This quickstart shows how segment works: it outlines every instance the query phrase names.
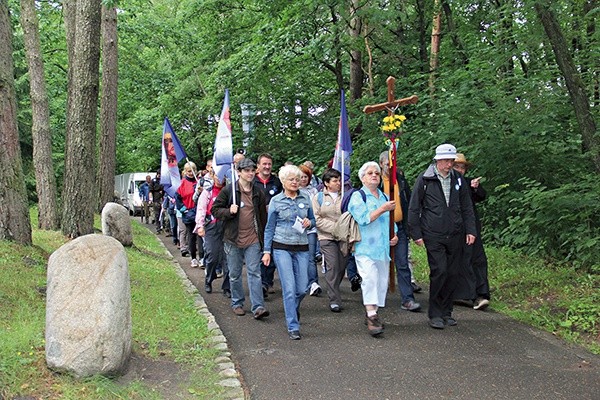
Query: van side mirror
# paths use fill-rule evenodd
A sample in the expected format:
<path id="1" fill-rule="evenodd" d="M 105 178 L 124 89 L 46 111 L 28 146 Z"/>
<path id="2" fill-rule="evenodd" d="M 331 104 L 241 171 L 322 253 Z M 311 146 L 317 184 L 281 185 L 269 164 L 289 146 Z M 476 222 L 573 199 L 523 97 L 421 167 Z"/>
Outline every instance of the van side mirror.
<path id="1" fill-rule="evenodd" d="M 131 188 L 128 190 L 129 195 L 130 194 L 134 193 L 133 192 Z"/>

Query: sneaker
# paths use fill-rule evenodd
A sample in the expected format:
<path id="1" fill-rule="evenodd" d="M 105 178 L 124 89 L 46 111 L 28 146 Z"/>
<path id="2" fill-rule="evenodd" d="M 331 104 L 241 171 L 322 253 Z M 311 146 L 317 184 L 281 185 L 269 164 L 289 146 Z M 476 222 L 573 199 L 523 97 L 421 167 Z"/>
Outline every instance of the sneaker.
<path id="1" fill-rule="evenodd" d="M 269 311 L 263 307 L 259 307 L 254 311 L 253 315 L 254 319 L 259 320 L 270 315 Z"/>
<path id="2" fill-rule="evenodd" d="M 183 257 L 187 257 L 189 255 L 189 251 L 187 250 L 182 250 L 181 252 L 181 256 Z"/>
<path id="3" fill-rule="evenodd" d="M 199 265 L 198 260 L 195 258 L 194 257 L 191 261 L 191 267 L 193 268 L 197 268 Z"/>
<path id="4" fill-rule="evenodd" d="M 421 307 L 420 303 L 418 303 L 413 300 L 409 300 L 401 304 L 401 309 L 413 312 L 417 312 L 420 311 Z"/>
<path id="5" fill-rule="evenodd" d="M 227 298 L 231 298 L 231 291 L 228 289 L 224 289 L 223 292 L 223 296 Z"/>
<path id="6" fill-rule="evenodd" d="M 449 326 L 455 326 L 457 325 L 457 321 L 452 317 L 450 316 L 448 317 L 444 317 L 443 319 L 444 325 Z"/>
<path id="7" fill-rule="evenodd" d="M 217 280 L 219 278 L 221 278 L 223 277 L 223 272 L 222 270 L 217 270 L 216 273 Z"/>
<path id="8" fill-rule="evenodd" d="M 199 266 L 201 269 L 205 269 L 204 260 L 204 258 L 200 258 L 198 261 Z"/>
<path id="9" fill-rule="evenodd" d="M 341 312 L 341 307 L 337 304 L 330 304 L 330 310 L 335 313 L 337 313 Z"/>
<path id="10" fill-rule="evenodd" d="M 205 292 L 208 293 L 212 293 L 212 288 L 211 284 L 207 284 L 209 283 L 205 284 Z"/>
<path id="11" fill-rule="evenodd" d="M 270 294 L 274 294 L 275 292 L 275 290 L 273 286 L 269 286 L 268 289 L 268 293 Z"/>
<path id="12" fill-rule="evenodd" d="M 288 333 L 289 339 L 294 340 L 299 340 L 301 339 L 300 332 L 298 331 L 289 331 Z"/>
<path id="13" fill-rule="evenodd" d="M 482 311 L 486 309 L 489 305 L 490 303 L 488 299 L 482 298 L 481 297 L 474 301 L 473 309 Z"/>
<path id="14" fill-rule="evenodd" d="M 367 320 L 367 326 L 368 332 L 372 337 L 376 337 L 383 333 L 384 329 L 377 315 L 371 317 L 367 317 L 366 322 Z"/>
<path id="15" fill-rule="evenodd" d="M 309 296 L 318 296 L 321 294 L 322 290 L 318 283 L 314 282 L 311 284 Z"/>
<path id="16" fill-rule="evenodd" d="M 234 307 L 233 310 L 234 314 L 236 314 L 238 316 L 244 316 L 245 314 L 245 312 L 241 306 L 236 306 L 238 307 Z"/>
<path id="17" fill-rule="evenodd" d="M 263 298 L 268 298 L 268 287 L 266 286 L 262 286 Z"/>
<path id="18" fill-rule="evenodd" d="M 411 285 L 414 293 L 420 293 L 422 291 L 422 287 L 416 282 L 411 282 Z"/>
<path id="19" fill-rule="evenodd" d="M 442 318 L 438 317 L 434 317 L 429 320 L 429 326 L 435 329 L 444 329 L 444 321 Z"/>
<path id="20" fill-rule="evenodd" d="M 358 274 L 351 278 L 350 280 L 351 284 L 351 290 L 354 292 L 358 291 L 361 287 L 362 279 Z"/>

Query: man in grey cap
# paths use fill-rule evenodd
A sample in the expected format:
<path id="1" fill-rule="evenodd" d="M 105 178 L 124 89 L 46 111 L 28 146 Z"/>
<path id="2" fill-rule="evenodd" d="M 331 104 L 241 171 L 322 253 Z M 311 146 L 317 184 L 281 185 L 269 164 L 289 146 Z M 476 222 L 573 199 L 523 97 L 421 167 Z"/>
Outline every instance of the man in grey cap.
<path id="1" fill-rule="evenodd" d="M 228 264 L 231 290 L 231 306 L 234 313 L 239 316 L 245 315 L 244 304 L 245 299 L 242 278 L 242 270 L 245 262 L 247 275 L 247 281 L 252 308 L 253 317 L 258 320 L 268 316 L 269 312 L 264 306 L 261 277 L 261 260 L 264 243 L 264 232 L 267 220 L 267 206 L 265 196 L 261 189 L 253 185 L 253 181 L 257 165 L 249 158 L 244 158 L 237 163 L 238 177 L 237 181 L 223 188 L 212 205 L 212 215 L 223 222 L 223 242 Z"/>
<path id="2" fill-rule="evenodd" d="M 453 295 L 456 285 L 456 279 L 462 267 L 465 243 L 472 246 L 476 236 L 475 218 L 468 185 L 461 174 L 453 170 L 453 164 L 456 157 L 456 148 L 450 144 L 438 145 L 432 164 L 416 180 L 409 205 L 408 216 L 408 231 L 415 243 L 426 248 L 430 272 L 429 308 L 428 313 L 430 327 L 441 330 L 446 326 L 453 326 L 458 323 L 452 316 Z"/>

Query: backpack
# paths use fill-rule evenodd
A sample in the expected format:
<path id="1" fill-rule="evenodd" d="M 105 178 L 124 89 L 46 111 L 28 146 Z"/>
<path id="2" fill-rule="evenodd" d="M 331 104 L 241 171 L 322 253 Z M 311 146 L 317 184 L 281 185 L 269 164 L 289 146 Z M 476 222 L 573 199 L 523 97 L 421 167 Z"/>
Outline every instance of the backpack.
<path id="1" fill-rule="evenodd" d="M 344 193 L 341 204 L 341 212 L 343 213 L 348 211 L 348 204 L 350 200 L 351 196 L 355 191 L 359 191 L 364 202 L 366 202 L 366 195 L 362 189 L 358 189 L 352 188 Z M 321 191 L 317 193 L 317 200 L 320 206 L 322 206 L 323 200 L 323 192 Z"/>

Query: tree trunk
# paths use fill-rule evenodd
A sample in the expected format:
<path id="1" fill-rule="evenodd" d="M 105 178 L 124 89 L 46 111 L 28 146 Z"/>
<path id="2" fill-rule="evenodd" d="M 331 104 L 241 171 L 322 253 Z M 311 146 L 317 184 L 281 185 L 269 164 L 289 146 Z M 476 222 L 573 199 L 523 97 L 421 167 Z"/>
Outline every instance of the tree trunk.
<path id="1" fill-rule="evenodd" d="M 67 114 L 67 130 L 68 150 L 65 155 L 65 172 L 63 196 L 62 232 L 69 237 L 73 238 L 93 232 L 94 209 L 96 204 L 95 169 L 96 128 L 99 76 L 101 7 L 100 0 L 78 0 L 75 10 L 75 25 L 70 28 L 75 28 L 73 52 L 73 56 L 69 61 L 69 68 L 71 76 Z"/>
<path id="2" fill-rule="evenodd" d="M 12 29 L 7 2 L 0 0 L 0 239 L 10 239 L 22 244 L 32 244 L 31 226 L 29 216 L 26 190 L 22 164 L 17 121 L 17 108 L 14 77 L 14 65 L 12 57 Z"/>
<path id="3" fill-rule="evenodd" d="M 435 83 L 437 71 L 439 60 L 440 40 L 441 24 L 441 12 L 438 0 L 435 0 L 434 7 L 434 13 L 432 27 L 431 39 L 430 62 L 429 83 L 429 87 L 430 95 L 433 99 L 435 91 Z"/>
<path id="4" fill-rule="evenodd" d="M 582 80 L 576 68 L 565 38 L 555 15 L 546 1 L 538 1 L 533 5 L 552 46 L 557 63 L 565 81 L 574 109 L 577 121 L 581 130 L 584 152 L 589 152 L 593 160 L 596 172 L 600 172 L 600 149 L 598 141 L 596 137 L 596 124 L 590 111 L 589 100 Z"/>
<path id="5" fill-rule="evenodd" d="M 362 30 L 362 22 L 360 17 L 356 15 L 358 7 L 360 7 L 360 0 L 352 0 L 351 5 L 350 14 L 351 18 L 350 23 L 350 35 L 353 40 L 352 50 L 350 52 L 350 101 L 351 103 L 362 97 L 362 90 L 364 78 L 364 73 L 362 65 L 362 51 L 356 48 L 359 42 L 358 39 L 360 37 Z"/>
<path id="6" fill-rule="evenodd" d="M 38 221 L 38 228 L 56 230 L 59 226 L 57 199 L 56 179 L 54 173 L 52 158 L 52 152 L 51 133 L 49 117 L 49 108 L 39 34 L 39 25 L 34 0 L 21 0 L 21 22 L 24 33 L 24 40 L 29 70 L 32 119 L 33 163 L 35 172 L 39 214 Z"/>
<path id="7" fill-rule="evenodd" d="M 97 211 L 100 212 L 106 203 L 114 200 L 114 181 L 116 158 L 116 131 L 117 109 L 118 65 L 117 26 L 117 17 L 116 8 L 102 6 L 102 91 L 100 117 L 101 136 L 99 147 L 99 160 L 97 182 L 99 189 L 98 207 Z"/>

